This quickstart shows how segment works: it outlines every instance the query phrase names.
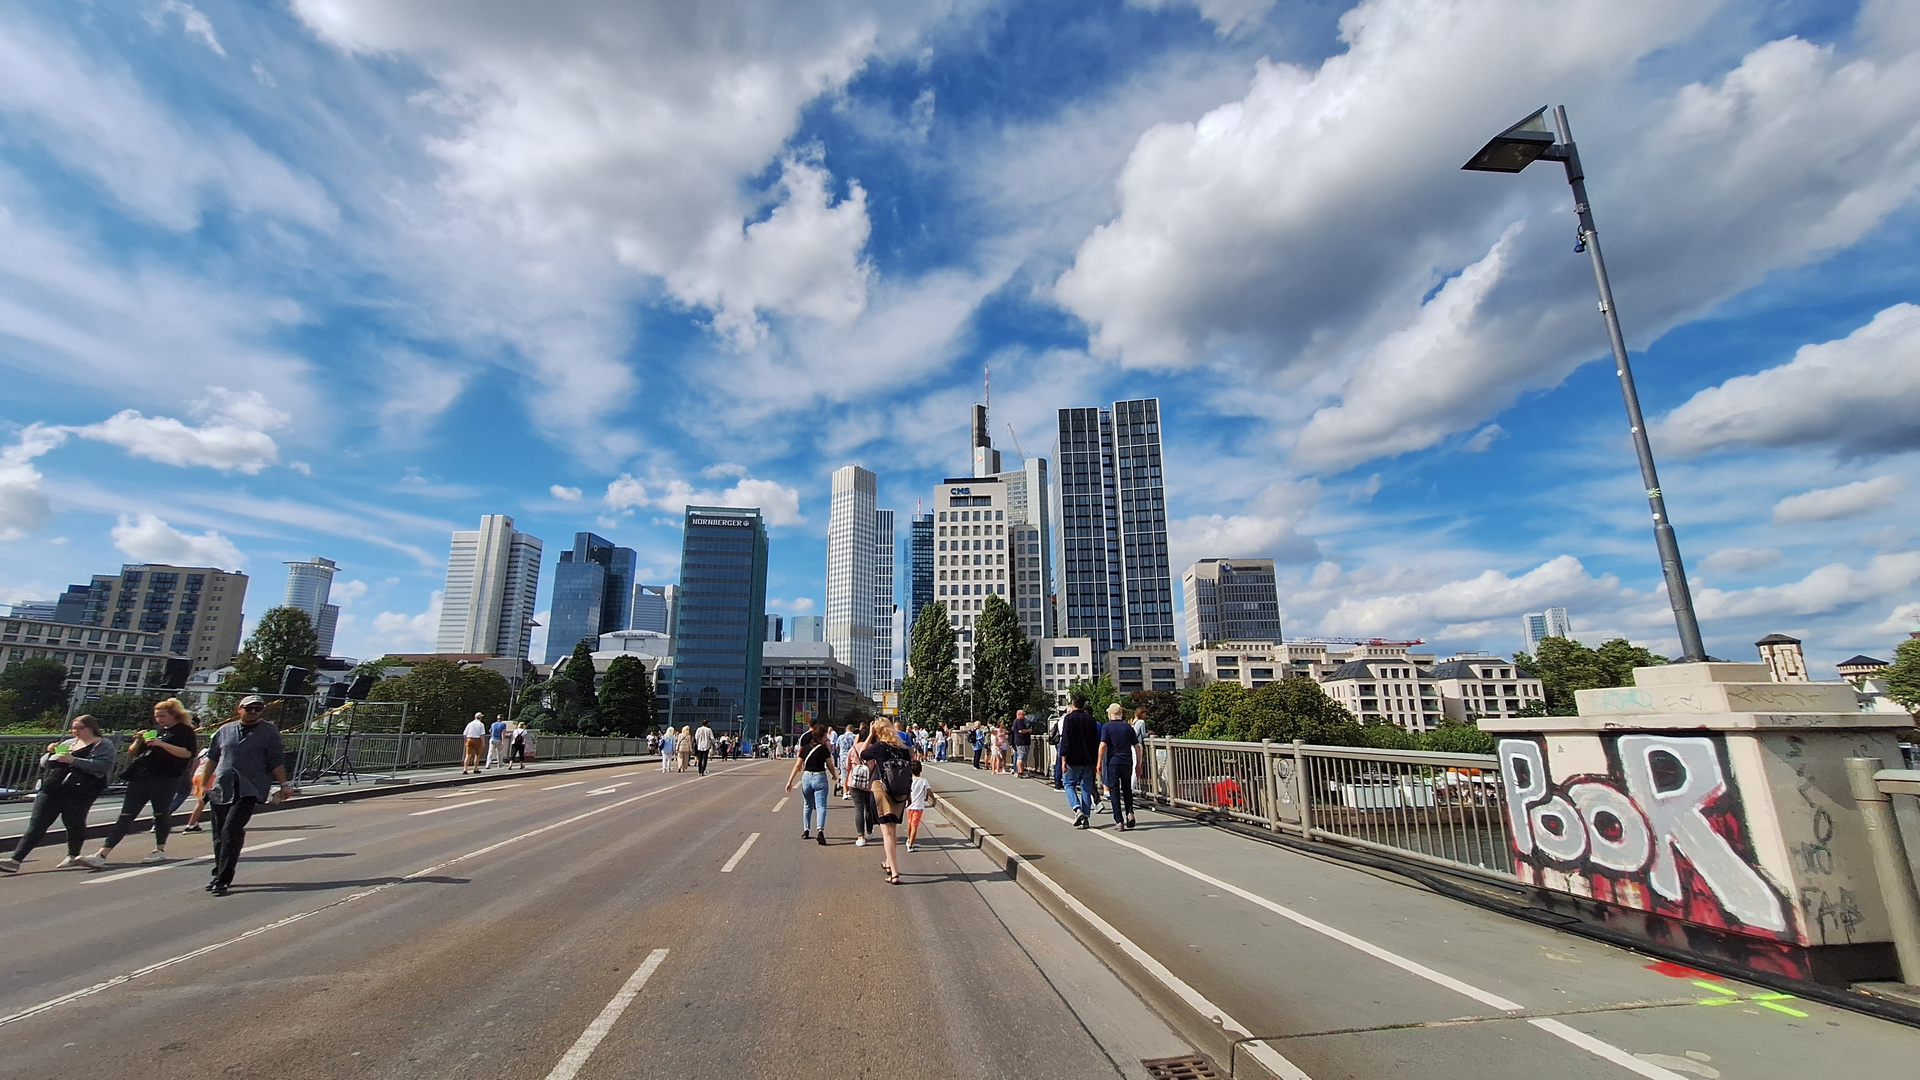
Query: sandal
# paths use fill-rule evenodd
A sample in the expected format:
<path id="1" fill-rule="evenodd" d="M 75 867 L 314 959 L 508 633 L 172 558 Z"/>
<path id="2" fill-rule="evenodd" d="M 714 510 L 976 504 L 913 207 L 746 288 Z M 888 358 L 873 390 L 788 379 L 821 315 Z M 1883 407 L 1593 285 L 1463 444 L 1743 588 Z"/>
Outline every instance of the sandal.
<path id="1" fill-rule="evenodd" d="M 901 879 L 897 873 L 889 872 L 888 877 L 888 883 L 891 885 L 897 885 L 901 884 Z"/>

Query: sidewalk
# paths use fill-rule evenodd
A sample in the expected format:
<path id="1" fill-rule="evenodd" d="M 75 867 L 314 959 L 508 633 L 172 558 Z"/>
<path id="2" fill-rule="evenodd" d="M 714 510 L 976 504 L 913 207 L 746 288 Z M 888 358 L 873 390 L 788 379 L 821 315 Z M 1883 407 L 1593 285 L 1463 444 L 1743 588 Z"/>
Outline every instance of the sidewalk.
<path id="1" fill-rule="evenodd" d="M 509 772 L 497 767 L 484 773 L 463 775 L 457 765 L 392 773 L 361 773 L 355 783 L 312 783 L 296 788 L 296 796 L 281 805 L 260 807 L 260 813 L 333 802 L 350 801 L 384 794 L 495 781 L 520 775 L 523 770 Z M 530 775 L 562 773 L 582 770 L 645 763 L 659 763 L 659 755 L 604 758 L 570 759 L 530 763 L 524 772 Z M 0 803 L 0 855 L 10 854 L 25 829 L 30 816 L 31 800 Z M 120 813 L 121 792 L 117 790 L 101 795 L 88 815 L 88 843 L 95 843 Z M 139 842 L 143 833 L 150 838 L 152 816 L 142 814 L 124 844 Z M 40 843 L 40 848 L 65 844 L 66 830 L 56 824 Z M 175 828 L 185 825 L 192 803 L 190 798 L 174 816 Z"/>
<path id="2" fill-rule="evenodd" d="M 1001 856 L 1017 854 L 1016 876 L 1221 1066 L 1257 1076 L 1256 1060 L 1277 1077 L 1364 1080 L 1392 1076 L 1606 1080 L 1636 1075 L 1655 1080 L 1793 1080 L 1832 1075 L 1908 1076 L 1920 1058 L 1920 1031 L 1696 971 L 1448 899 L 1395 876 L 1314 857 L 1169 815 L 1139 810 L 1139 828 L 1122 834 L 1103 817 L 1087 832 L 1072 829 L 1064 795 L 1042 782 L 997 776 L 949 761 L 927 767 L 939 798 L 990 837 L 984 845 Z"/>

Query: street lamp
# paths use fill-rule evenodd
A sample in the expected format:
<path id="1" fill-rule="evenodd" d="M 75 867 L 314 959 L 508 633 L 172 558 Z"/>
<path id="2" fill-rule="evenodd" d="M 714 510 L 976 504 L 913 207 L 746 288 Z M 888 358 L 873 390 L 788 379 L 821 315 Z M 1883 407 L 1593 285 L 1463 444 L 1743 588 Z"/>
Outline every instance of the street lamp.
<path id="1" fill-rule="evenodd" d="M 1561 161 L 1572 191 L 1578 225 L 1578 241 L 1574 251 L 1588 253 L 1596 276 L 1600 307 L 1607 329 L 1654 525 L 1654 532 L 1685 662 L 1707 661 L 1675 533 L 1667 514 L 1587 194 L 1580 159 L 1571 135 L 1564 106 L 1554 107 L 1554 131 L 1549 131 L 1544 121 L 1545 107 L 1493 138 L 1462 167 L 1466 171 L 1518 173 L 1537 160 Z"/>

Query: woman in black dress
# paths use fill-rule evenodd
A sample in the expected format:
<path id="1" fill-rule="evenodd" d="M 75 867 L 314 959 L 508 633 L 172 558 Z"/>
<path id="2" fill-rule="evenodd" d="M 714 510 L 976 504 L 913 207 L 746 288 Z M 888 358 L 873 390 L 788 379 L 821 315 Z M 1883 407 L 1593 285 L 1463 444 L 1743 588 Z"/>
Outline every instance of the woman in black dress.
<path id="1" fill-rule="evenodd" d="M 872 722 L 869 738 L 860 753 L 861 760 L 867 765 L 870 778 L 869 788 L 874 805 L 875 816 L 872 820 L 880 826 L 885 855 L 883 865 L 890 884 L 900 884 L 896 858 L 897 828 L 903 818 L 908 791 L 897 784 L 889 785 L 889 777 L 897 770 L 888 763 L 911 763 L 913 753 L 896 732 L 891 721 L 883 718 Z"/>

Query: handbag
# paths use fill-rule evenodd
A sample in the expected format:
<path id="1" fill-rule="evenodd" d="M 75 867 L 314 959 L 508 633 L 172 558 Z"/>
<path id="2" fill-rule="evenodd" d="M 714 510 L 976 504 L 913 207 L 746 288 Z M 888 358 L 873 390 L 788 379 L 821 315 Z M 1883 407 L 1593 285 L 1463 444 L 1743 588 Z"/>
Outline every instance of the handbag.
<path id="1" fill-rule="evenodd" d="M 876 816 L 882 817 L 891 816 L 898 816 L 899 812 L 894 801 L 888 793 L 883 782 L 876 780 L 871 782 L 868 789 L 873 797 L 876 809 Z"/>

